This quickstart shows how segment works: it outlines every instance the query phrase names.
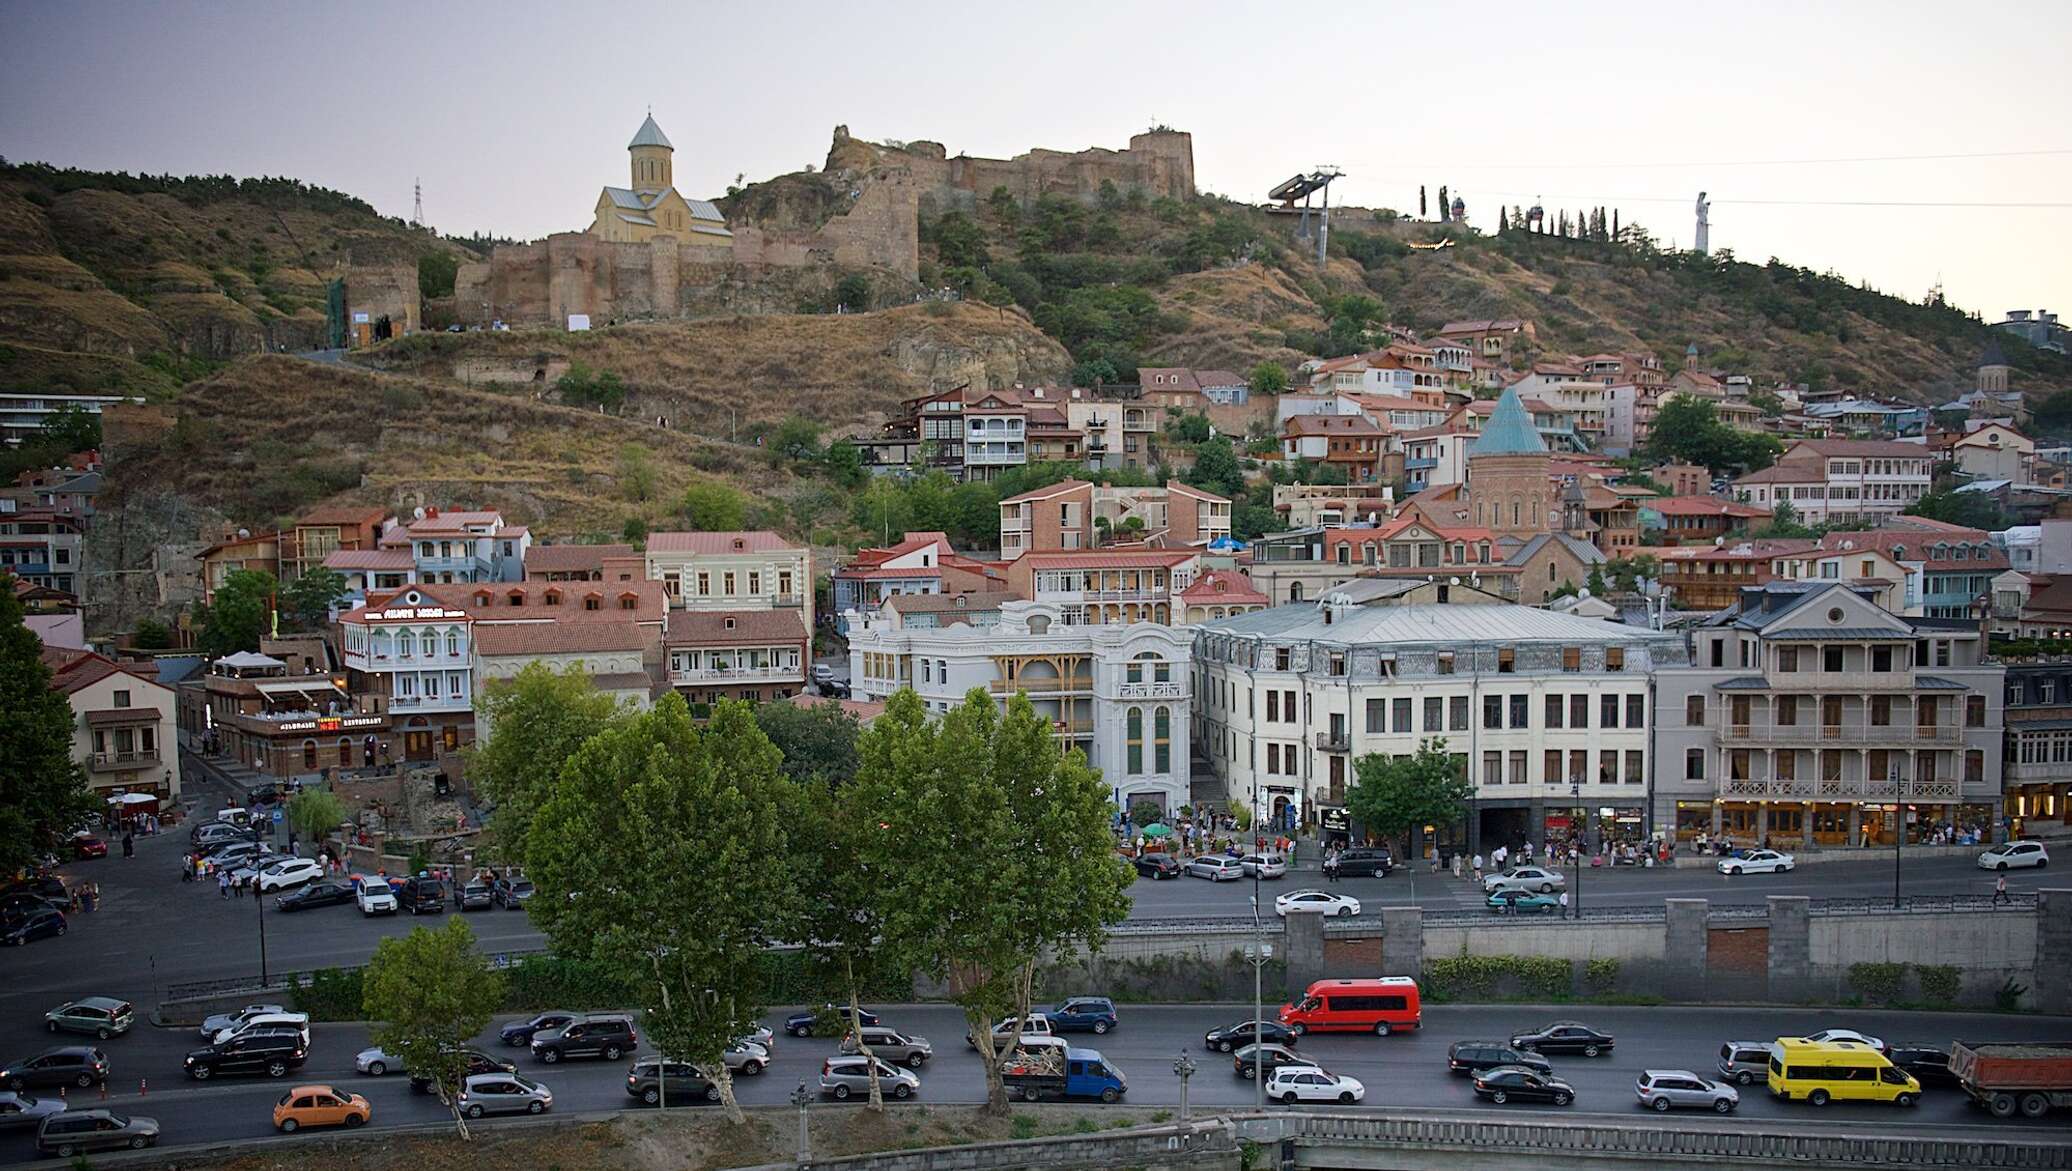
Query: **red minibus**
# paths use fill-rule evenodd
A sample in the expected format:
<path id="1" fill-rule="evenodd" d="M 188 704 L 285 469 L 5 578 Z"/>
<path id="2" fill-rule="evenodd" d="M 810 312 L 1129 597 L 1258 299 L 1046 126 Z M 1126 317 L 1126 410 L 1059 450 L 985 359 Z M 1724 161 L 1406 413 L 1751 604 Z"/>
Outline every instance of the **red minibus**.
<path id="1" fill-rule="evenodd" d="M 1396 1029 L 1416 1029 L 1421 1027 L 1421 997 L 1415 980 L 1409 977 L 1384 977 L 1380 978 L 1323 980 L 1310 984 L 1300 1002 L 1282 1007 L 1278 1019 L 1296 1033 L 1335 1031 L 1368 1031 L 1384 1036 Z"/>

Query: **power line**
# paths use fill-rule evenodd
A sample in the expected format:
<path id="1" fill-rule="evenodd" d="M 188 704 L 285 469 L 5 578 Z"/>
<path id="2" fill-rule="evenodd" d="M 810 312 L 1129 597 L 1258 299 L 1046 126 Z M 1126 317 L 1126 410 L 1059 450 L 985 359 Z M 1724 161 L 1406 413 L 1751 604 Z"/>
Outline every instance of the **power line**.
<path id="1" fill-rule="evenodd" d="M 1710 201 L 1723 205 L 1758 206 L 1933 208 L 1969 209 L 2072 209 L 2072 202 L 1989 202 L 1923 201 L 1734 199 L 1721 197 Z M 1664 197 L 1605 196 L 1601 195 L 1565 195 L 1547 196 L 1516 191 L 1488 191 L 1489 195 L 1576 202 L 1588 204 L 1668 203 L 1687 204 L 1693 202 L 1690 196 Z"/>
<path id="2" fill-rule="evenodd" d="M 1451 169 L 1612 170 L 1761 166 L 1800 166 L 1897 162 L 1968 160 L 2072 155 L 2072 148 L 1940 154 L 1686 162 L 1460 162 L 1447 161 L 1443 167 Z M 1369 170 L 1398 170 L 1429 169 L 1430 164 L 1360 162 L 1360 167 Z"/>

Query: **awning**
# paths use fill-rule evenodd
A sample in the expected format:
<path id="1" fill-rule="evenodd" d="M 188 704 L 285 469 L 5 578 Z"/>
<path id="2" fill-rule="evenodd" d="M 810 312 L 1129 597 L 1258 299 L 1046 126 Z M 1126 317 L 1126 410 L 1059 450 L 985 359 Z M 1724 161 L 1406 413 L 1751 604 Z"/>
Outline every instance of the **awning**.
<path id="1" fill-rule="evenodd" d="M 282 660 L 253 652 L 239 652 L 217 659 L 217 665 L 237 669 L 285 668 L 287 664 Z"/>
<path id="2" fill-rule="evenodd" d="M 254 687 L 264 695 L 275 696 L 284 694 L 325 695 L 345 695 L 344 690 L 328 679 L 296 681 L 255 681 Z"/>
<path id="3" fill-rule="evenodd" d="M 95 709 L 84 714 L 89 726 L 99 727 L 128 724 L 158 723 L 163 717 L 163 713 L 153 708 Z"/>

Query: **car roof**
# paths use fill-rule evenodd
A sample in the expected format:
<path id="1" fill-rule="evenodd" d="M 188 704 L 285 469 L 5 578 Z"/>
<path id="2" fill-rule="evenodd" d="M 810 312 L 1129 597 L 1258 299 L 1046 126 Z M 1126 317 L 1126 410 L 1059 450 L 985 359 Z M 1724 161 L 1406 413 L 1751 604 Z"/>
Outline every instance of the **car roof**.
<path id="1" fill-rule="evenodd" d="M 349 1091 L 338 1090 L 333 1084 L 307 1084 L 293 1087 L 286 1092 L 291 1095 L 322 1093 L 330 1093 L 346 1097 L 352 1096 Z"/>
<path id="2" fill-rule="evenodd" d="M 104 996 L 87 996 L 68 1002 L 68 1006 L 77 1007 L 91 1007 L 106 1008 L 125 1007 L 129 1006 L 129 1002 L 117 998 Z"/>
<path id="3" fill-rule="evenodd" d="M 1642 1072 L 1642 1076 L 1650 1079 L 1670 1077 L 1680 1077 L 1703 1081 L 1709 1080 L 1696 1073 L 1689 1070 L 1675 1069 L 1647 1069 Z"/>

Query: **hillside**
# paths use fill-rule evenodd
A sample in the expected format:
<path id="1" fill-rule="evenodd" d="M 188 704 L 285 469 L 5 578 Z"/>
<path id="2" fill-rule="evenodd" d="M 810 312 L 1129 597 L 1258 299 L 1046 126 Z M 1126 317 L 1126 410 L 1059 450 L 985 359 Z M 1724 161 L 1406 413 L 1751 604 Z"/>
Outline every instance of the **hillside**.
<path id="1" fill-rule="evenodd" d="M 460 246 L 380 215 L 359 199 L 285 179 L 184 178 L 86 172 L 31 165 L 0 165 L 0 389 L 107 389 L 146 394 L 169 392 L 215 363 L 248 353 L 313 348 L 324 335 L 326 284 L 349 267 L 412 267 L 428 252 L 460 252 Z"/>

